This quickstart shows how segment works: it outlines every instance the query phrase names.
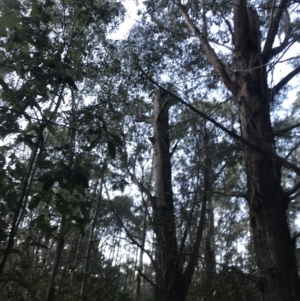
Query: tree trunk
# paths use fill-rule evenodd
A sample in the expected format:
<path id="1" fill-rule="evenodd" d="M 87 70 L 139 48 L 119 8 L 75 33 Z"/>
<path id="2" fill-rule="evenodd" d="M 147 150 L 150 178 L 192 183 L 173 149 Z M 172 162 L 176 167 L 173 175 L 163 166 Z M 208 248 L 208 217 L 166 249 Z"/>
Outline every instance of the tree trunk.
<path id="1" fill-rule="evenodd" d="M 179 269 L 179 263 L 177 249 L 177 244 L 174 214 L 173 194 L 171 180 L 171 166 L 169 132 L 169 115 L 168 113 L 170 105 L 162 90 L 158 90 L 155 95 L 154 104 L 154 118 L 152 123 L 154 132 L 153 144 L 154 152 L 154 189 L 155 195 L 153 205 L 153 218 L 154 228 L 156 235 L 155 247 L 156 279 L 155 301 L 182 301 L 185 297 L 185 293 L 181 281 L 182 274 Z"/>
<path id="2" fill-rule="evenodd" d="M 57 274 L 61 257 L 64 246 L 65 239 L 66 238 L 62 237 L 58 239 L 57 245 L 55 253 L 55 256 L 52 268 L 52 270 L 49 282 L 48 287 L 46 298 L 45 300 L 47 301 L 51 301 L 54 299 L 55 289 L 55 281 Z M 63 214 L 61 221 L 60 229 L 61 231 L 65 228 L 66 218 Z"/>
<path id="3" fill-rule="evenodd" d="M 203 193 L 202 204 L 202 209 L 189 261 L 185 266 L 185 272 L 182 271 L 182 246 L 179 252 L 177 243 L 172 186 L 171 159 L 169 133 L 169 110 L 171 101 L 163 89 L 158 89 L 155 94 L 154 105 L 154 116 L 150 117 L 144 116 L 137 117 L 137 122 L 145 122 L 153 126 L 154 137 L 150 138 L 153 145 L 154 195 L 153 197 L 150 191 L 137 180 L 136 176 L 126 169 L 133 181 L 143 193 L 146 193 L 148 201 L 152 204 L 152 223 L 155 235 L 155 260 L 153 263 L 156 275 L 155 278 L 155 301 L 184 301 L 187 294 L 198 259 L 199 250 L 202 238 L 206 211 L 207 194 Z M 208 136 L 206 132 L 204 137 L 206 150 L 205 153 L 206 162 L 204 174 L 204 192 L 207 192 L 210 185 L 210 161 L 208 153 Z"/>
<path id="4" fill-rule="evenodd" d="M 251 148 L 245 146 L 245 161 L 248 187 L 247 198 L 250 214 L 250 224 L 252 229 L 254 246 L 257 258 L 259 282 L 262 299 L 266 301 L 285 301 L 300 300 L 300 284 L 297 272 L 297 266 L 287 221 L 286 213 L 288 202 L 281 187 L 281 167 L 279 163 L 258 153 Z M 247 8 L 245 0 L 237 0 L 234 9 L 234 35 L 237 74 L 237 91 L 236 95 L 239 105 L 239 115 L 241 126 L 242 137 L 252 143 L 264 149 L 275 153 L 275 145 L 270 116 L 270 105 L 271 97 L 267 83 L 267 73 L 266 66 L 262 64 L 260 44 L 259 22 L 256 10 Z"/>
<path id="5" fill-rule="evenodd" d="M 275 154 L 276 150 L 270 115 L 270 104 L 273 100 L 274 94 L 278 92 L 293 76 L 299 72 L 298 67 L 287 76 L 271 91 L 268 87 L 266 65 L 271 58 L 285 48 L 285 43 L 278 47 L 272 48 L 278 30 L 278 26 L 284 11 L 288 4 L 288 0 L 282 0 L 280 5 L 271 12 L 271 22 L 263 53 L 261 49 L 261 42 L 260 21 L 256 10 L 247 6 L 247 0 L 233 0 L 234 28 L 233 32 L 234 50 L 232 64 L 236 71 L 232 71 L 223 64 L 209 43 L 207 37 L 206 24 L 204 24 L 202 32 L 195 26 L 184 5 L 178 0 L 176 2 L 189 28 L 201 42 L 201 46 L 209 61 L 221 78 L 224 84 L 237 100 L 239 108 L 239 115 L 241 126 L 242 139 L 258 148 Z M 288 200 L 281 187 L 281 164 L 270 156 L 266 157 L 259 153 L 247 144 L 244 157 L 247 176 L 247 199 L 249 207 L 249 213 L 255 251 L 257 259 L 259 283 L 262 301 L 271 301 L 300 300 L 300 283 L 297 271 L 297 266 L 287 221 L 286 212 L 288 204 Z M 284 159 L 279 162 L 284 163 Z"/>
<path id="6" fill-rule="evenodd" d="M 142 239 L 140 252 L 139 257 L 139 261 L 137 269 L 136 287 L 135 301 L 139 301 L 140 300 L 141 290 L 141 274 L 143 271 L 143 259 L 145 243 L 146 238 L 147 224 L 147 211 L 145 207 L 144 212 L 143 222 L 142 235 Z"/>
<path id="7" fill-rule="evenodd" d="M 94 237 L 94 232 L 96 224 L 97 223 L 101 200 L 102 198 L 103 181 L 101 178 L 100 182 L 100 186 L 99 199 L 96 205 L 92 222 L 90 225 L 88 241 L 86 250 L 85 255 L 85 257 L 83 269 L 83 277 L 80 290 L 80 295 L 79 300 L 83 300 L 85 289 L 86 283 L 88 279 L 89 275 L 89 265 L 91 253 L 92 245 Z M 96 190 L 98 183 L 98 181 L 95 186 L 94 198 L 95 198 Z"/>
<path id="8" fill-rule="evenodd" d="M 58 238 L 52 270 L 50 277 L 46 298 L 46 301 L 53 301 L 55 294 L 55 284 L 60 262 L 62 255 L 65 243 L 65 235 L 62 235 Z M 76 104 L 74 94 L 71 89 L 72 97 L 72 107 L 71 111 L 72 113 L 70 122 L 69 127 L 70 125 L 70 135 L 69 139 L 70 143 L 70 150 L 68 154 L 68 166 L 72 169 L 74 162 L 75 142 L 76 134 L 75 126 L 76 128 L 75 117 L 75 110 Z M 60 233 L 64 233 L 63 232 L 67 225 L 67 216 L 64 214 L 62 214 L 61 221 L 60 229 Z"/>
<path id="9" fill-rule="evenodd" d="M 216 271 L 215 249 L 215 245 L 214 226 L 214 212 L 213 203 L 211 197 L 209 197 L 208 203 L 207 214 L 208 216 L 207 221 L 207 225 L 205 241 L 205 268 L 204 273 L 205 279 L 210 280 L 215 275 Z"/>

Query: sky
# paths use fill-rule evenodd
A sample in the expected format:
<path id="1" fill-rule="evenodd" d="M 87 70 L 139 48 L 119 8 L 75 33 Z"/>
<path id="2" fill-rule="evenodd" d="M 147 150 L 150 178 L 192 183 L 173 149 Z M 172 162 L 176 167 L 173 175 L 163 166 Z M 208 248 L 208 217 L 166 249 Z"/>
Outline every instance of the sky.
<path id="1" fill-rule="evenodd" d="M 140 18 L 140 16 L 138 16 L 138 9 L 142 9 L 143 5 L 140 3 L 137 6 L 136 2 L 140 2 L 142 1 L 136 0 L 123 0 L 123 4 L 125 7 L 127 11 L 125 16 L 125 20 L 115 32 L 109 35 L 110 38 L 116 40 L 120 39 L 124 39 L 128 34 L 131 28 Z"/>

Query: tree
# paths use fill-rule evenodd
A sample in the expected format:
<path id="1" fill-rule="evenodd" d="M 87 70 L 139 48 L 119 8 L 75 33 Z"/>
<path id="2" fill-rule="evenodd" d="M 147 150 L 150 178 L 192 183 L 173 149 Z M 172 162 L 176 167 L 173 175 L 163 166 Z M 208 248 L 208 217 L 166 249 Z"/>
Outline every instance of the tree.
<path id="1" fill-rule="evenodd" d="M 85 226 L 88 222 L 91 196 L 89 189 L 89 176 L 93 163 L 99 167 L 107 153 L 114 155 L 118 137 L 109 130 L 104 121 L 99 121 L 101 108 L 93 115 L 83 102 L 84 95 L 95 82 L 95 74 L 99 75 L 100 65 L 109 66 L 110 60 L 95 60 L 95 55 L 108 55 L 106 36 L 111 26 L 116 26 L 122 18 L 122 6 L 117 2 L 96 1 L 91 4 L 81 1 L 13 1 L 1 1 L 0 42 L 1 70 L 0 80 L 1 100 L 0 134 L 5 143 L 1 147 L 1 228 L 1 261 L 0 268 L 1 296 L 6 290 L 8 299 L 20 300 L 25 293 L 33 299 L 51 300 L 55 299 L 55 287 L 59 287 L 59 292 L 64 292 L 62 285 L 73 281 L 74 270 L 58 285 L 57 279 L 66 273 L 71 265 L 65 262 L 74 254 L 76 268 L 79 261 L 77 257 Z M 102 148 L 103 158 L 93 156 L 92 150 L 96 146 Z M 50 281 L 47 273 L 52 270 Z M 52 252 L 57 242 L 56 252 Z"/>
<path id="2" fill-rule="evenodd" d="M 136 118 L 137 121 L 146 123 L 150 125 L 153 131 L 153 136 L 149 138 L 152 144 L 153 150 L 153 188 L 147 188 L 143 183 L 138 180 L 137 174 L 133 174 L 127 166 L 127 172 L 130 176 L 133 182 L 147 198 L 149 216 L 155 237 L 155 253 L 154 258 L 150 257 L 155 271 L 155 300 L 177 300 L 182 301 L 186 298 L 188 291 L 198 259 L 199 251 L 203 233 L 206 211 L 206 206 L 209 190 L 212 184 L 211 177 L 211 164 L 208 149 L 209 139 L 204 126 L 204 146 L 205 155 L 203 159 L 204 163 L 203 188 L 202 195 L 195 193 L 195 197 L 201 205 L 201 217 L 195 219 L 194 224 L 187 222 L 185 227 L 181 225 L 178 217 L 175 213 L 176 203 L 173 193 L 171 159 L 174 154 L 176 147 L 171 150 L 170 143 L 169 110 L 172 105 L 172 100 L 159 88 L 154 95 L 154 103 L 153 116 L 149 116 L 141 115 Z M 183 233 L 179 243 L 178 228 L 182 228 Z M 183 254 L 186 249 L 190 250 L 189 257 Z M 191 212 L 195 212 L 195 205 L 192 205 Z M 198 184 L 195 190 L 201 189 Z M 192 234 L 191 228 L 196 229 Z M 189 248 L 187 241 L 189 236 Z M 192 213 L 190 216 L 192 220 Z"/>
<path id="3" fill-rule="evenodd" d="M 298 40 L 298 18 L 291 13 L 298 8 L 298 4 L 287 0 L 272 3 L 266 2 L 261 4 L 244 0 L 235 0 L 231 3 L 221 1 L 212 3 L 189 1 L 184 4 L 179 0 L 170 1 L 146 2 L 146 13 L 162 32 L 169 37 L 173 35 L 173 41 L 178 38 L 178 29 L 182 28 L 183 21 L 192 34 L 192 38 L 185 32 L 186 40 L 196 38 L 200 43 L 198 47 L 199 56 L 204 55 L 207 60 L 226 88 L 234 97 L 239 114 L 241 136 L 210 119 L 234 138 L 244 143 L 244 151 L 245 169 L 247 176 L 247 200 L 249 208 L 249 217 L 257 261 L 260 291 L 263 300 L 300 300 L 300 286 L 293 246 L 286 215 L 291 192 L 284 192 L 281 183 L 281 171 L 284 166 L 299 174 L 299 170 L 297 166 L 277 156 L 276 151 L 276 143 L 271 119 L 272 107 L 278 99 L 278 95 L 291 79 L 300 72 L 300 66 L 296 59 L 292 60 L 294 64 L 294 69 L 274 85 L 268 80 L 268 76 L 272 70 L 274 62 Z M 220 45 L 220 40 L 227 49 L 225 53 L 217 52 L 216 45 Z M 276 36 L 285 36 L 280 44 L 276 47 Z M 214 31 L 214 23 L 221 27 L 218 32 Z M 161 20 L 162 13 L 165 20 L 163 24 Z"/>

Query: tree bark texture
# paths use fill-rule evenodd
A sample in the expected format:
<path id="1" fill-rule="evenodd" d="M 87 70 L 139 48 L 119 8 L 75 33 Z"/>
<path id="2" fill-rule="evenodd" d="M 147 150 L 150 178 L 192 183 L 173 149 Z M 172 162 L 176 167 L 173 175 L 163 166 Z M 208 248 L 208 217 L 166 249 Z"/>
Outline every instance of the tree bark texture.
<path id="1" fill-rule="evenodd" d="M 192 248 L 192 253 L 184 271 L 182 269 L 182 255 L 178 250 L 174 212 L 174 204 L 172 188 L 172 179 L 171 160 L 169 130 L 169 115 L 170 101 L 165 93 L 161 88 L 156 91 L 154 102 L 154 115 L 151 119 L 151 123 L 153 127 L 154 136 L 152 140 L 154 157 L 154 197 L 152 197 L 153 217 L 153 227 L 156 235 L 155 248 L 155 261 L 156 279 L 155 301 L 184 301 L 186 297 L 198 259 L 199 250 L 203 233 L 206 210 L 207 194 L 203 193 L 202 204 L 202 209 L 195 235 L 195 239 Z M 208 137 L 206 133 L 204 138 L 206 149 L 205 154 L 206 162 L 204 178 L 204 191 L 207 192 L 210 186 L 210 163 L 208 147 Z"/>
<path id="2" fill-rule="evenodd" d="M 290 32 L 286 29 L 284 41 L 277 47 L 273 46 L 278 30 L 280 21 L 289 4 L 289 0 L 282 0 L 277 3 L 270 13 L 270 23 L 263 51 L 261 47 L 260 21 L 256 10 L 250 7 L 247 0 L 233 0 L 233 37 L 234 48 L 232 64 L 234 71 L 223 64 L 208 41 L 205 19 L 202 31 L 198 29 L 190 17 L 186 7 L 178 0 L 174 0 L 189 28 L 201 43 L 201 47 L 208 60 L 220 77 L 228 90 L 232 92 L 238 103 L 242 139 L 250 144 L 245 143 L 245 164 L 247 176 L 247 199 L 249 207 L 250 222 L 255 250 L 257 259 L 259 284 L 262 301 L 271 301 L 300 300 L 300 283 L 297 271 L 297 266 L 286 215 L 288 200 L 281 187 L 281 165 L 288 166 L 285 160 L 275 160 L 276 150 L 270 115 L 270 104 L 275 96 L 300 70 L 299 66 L 282 79 L 272 90 L 268 86 L 266 64 L 276 55 L 283 51 L 287 47 L 292 36 Z M 263 155 L 263 151 L 275 155 L 267 157 Z M 263 149 L 258 153 L 255 148 Z"/>
<path id="3" fill-rule="evenodd" d="M 153 220 L 156 237 L 155 264 L 156 262 L 156 284 L 155 301 L 167 301 L 184 300 L 181 280 L 181 273 L 179 267 L 179 260 L 177 250 L 177 244 L 174 215 L 173 192 L 172 193 L 171 174 L 170 141 L 169 140 L 169 103 L 167 98 L 163 91 L 159 90 L 155 93 L 154 106 L 154 118 L 152 123 L 154 132 L 153 144 L 154 154 L 154 185 Z"/>
<path id="4" fill-rule="evenodd" d="M 287 221 L 286 213 L 288 201 L 283 192 L 281 185 L 281 167 L 277 162 L 258 153 L 245 145 L 245 161 L 248 187 L 247 200 L 249 205 L 250 221 L 257 260 L 259 282 L 262 299 L 268 301 L 300 300 L 300 284 L 297 272 L 297 266 Z M 271 97 L 267 82 L 267 73 L 266 66 L 262 64 L 261 43 L 258 17 L 256 11 L 246 7 L 246 1 L 236 1 L 234 8 L 234 33 L 236 64 L 237 73 L 236 82 L 236 96 L 239 106 L 239 115 L 241 126 L 242 137 L 254 144 L 269 151 L 276 152 L 275 144 L 270 115 L 270 107 Z"/>

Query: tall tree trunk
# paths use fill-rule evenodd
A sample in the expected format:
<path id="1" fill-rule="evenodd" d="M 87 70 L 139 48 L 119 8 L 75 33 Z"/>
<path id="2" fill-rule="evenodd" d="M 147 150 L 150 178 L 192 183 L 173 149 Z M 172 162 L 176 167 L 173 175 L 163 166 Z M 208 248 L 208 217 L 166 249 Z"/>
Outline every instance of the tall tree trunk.
<path id="1" fill-rule="evenodd" d="M 154 152 L 154 191 L 155 195 L 153 205 L 153 220 L 156 237 L 155 264 L 156 262 L 156 283 L 157 287 L 155 293 L 155 301 L 167 301 L 184 300 L 181 279 L 181 273 L 179 269 L 179 263 L 177 251 L 177 244 L 174 215 L 174 211 L 173 196 L 171 180 L 171 166 L 169 132 L 169 102 L 161 90 L 158 90 L 155 95 L 154 104 L 154 119 L 152 124 L 154 132 L 153 144 Z"/>
<path id="2" fill-rule="evenodd" d="M 204 175 L 204 191 L 202 201 L 202 209 L 192 249 L 192 253 L 184 271 L 182 271 L 182 255 L 181 253 L 182 247 L 179 251 L 177 243 L 172 186 L 171 159 L 169 133 L 169 110 L 171 103 L 163 89 L 158 89 L 155 94 L 154 103 L 154 116 L 151 117 L 141 116 L 137 118 L 137 122 L 145 122 L 153 126 L 154 137 L 150 138 L 153 145 L 154 167 L 154 197 L 147 188 L 140 183 L 134 174 L 127 170 L 132 180 L 147 197 L 148 201 L 152 204 L 152 223 L 155 235 L 155 260 L 153 263 L 155 271 L 155 301 L 184 301 L 186 297 L 198 259 L 199 250 L 202 238 L 206 211 L 207 194 L 210 184 L 210 160 L 208 154 L 208 136 L 206 132 L 204 136 L 206 148 L 205 155 L 206 161 Z"/>
<path id="3" fill-rule="evenodd" d="M 270 115 L 270 104 L 273 100 L 274 95 L 294 77 L 299 71 L 300 66 L 294 70 L 282 80 L 271 90 L 268 87 L 266 65 L 273 57 L 283 51 L 289 44 L 290 34 L 286 32 L 285 41 L 278 47 L 273 48 L 275 38 L 278 33 L 279 24 L 285 11 L 289 4 L 289 0 L 281 0 L 279 4 L 272 9 L 270 15 L 270 25 L 263 51 L 261 51 L 261 42 L 260 21 L 256 10 L 248 6 L 247 0 L 233 0 L 233 7 L 234 25 L 233 32 L 234 50 L 232 63 L 235 68 L 234 72 L 222 63 L 208 41 L 205 14 L 203 14 L 203 27 L 201 32 L 193 23 L 185 6 L 181 4 L 180 0 L 174 0 L 177 5 L 189 28 L 201 42 L 201 46 L 209 61 L 221 78 L 224 84 L 238 101 L 242 138 L 245 144 L 245 164 L 247 176 L 247 199 L 249 207 L 250 222 L 257 261 L 259 282 L 262 300 L 271 301 L 300 300 L 300 283 L 297 271 L 297 266 L 287 221 L 286 212 L 288 204 L 288 200 L 281 187 L 281 163 L 296 170 L 298 168 L 283 160 L 274 160 L 275 156 L 267 157 L 261 154 L 265 152 L 276 154 L 275 144 Z M 232 137 L 238 138 L 233 132 Z"/>
<path id="4" fill-rule="evenodd" d="M 258 153 L 245 145 L 245 160 L 248 188 L 247 197 L 250 215 L 250 224 L 252 229 L 254 246 L 257 258 L 259 282 L 263 300 L 269 301 L 300 300 L 300 283 L 298 278 L 296 261 L 290 235 L 286 214 L 288 202 L 281 187 L 281 167 L 279 163 Z M 259 21 L 255 10 L 246 8 L 246 0 L 235 1 L 234 14 L 236 67 L 239 71 L 237 75 L 237 97 L 239 104 L 239 115 L 241 126 L 241 130 L 243 138 L 262 148 L 275 153 L 275 144 L 270 115 L 270 105 L 271 97 L 267 83 L 267 69 L 262 64 L 260 44 Z"/>
<path id="5" fill-rule="evenodd" d="M 101 178 L 100 182 L 100 186 L 99 199 L 96 205 L 92 222 L 90 225 L 89 233 L 88 242 L 85 255 L 85 260 L 83 270 L 83 277 L 81 285 L 80 294 L 80 300 L 83 300 L 85 289 L 86 284 L 88 277 L 90 257 L 91 255 L 92 245 L 94 236 L 94 232 L 98 217 L 102 195 L 103 181 Z M 95 188 L 95 193 L 97 187 L 98 183 L 96 183 Z M 95 194 L 94 192 L 94 196 L 95 198 Z"/>
<path id="6" fill-rule="evenodd" d="M 55 293 L 55 284 L 59 266 L 61 258 L 65 243 L 65 235 L 60 235 L 57 242 L 57 248 L 56 246 L 55 256 L 49 281 L 47 293 L 46 297 L 46 301 L 53 301 Z M 73 90 L 71 90 L 72 96 L 72 104 L 71 113 L 72 113 L 70 122 L 69 127 L 70 125 L 70 135 L 69 133 L 70 149 L 68 155 L 68 166 L 72 169 L 74 161 L 75 143 L 76 134 L 75 127 L 76 126 L 75 121 L 75 113 L 76 105 Z M 62 213 L 60 228 L 60 233 L 64 233 L 63 232 L 66 226 L 67 216 Z"/>

